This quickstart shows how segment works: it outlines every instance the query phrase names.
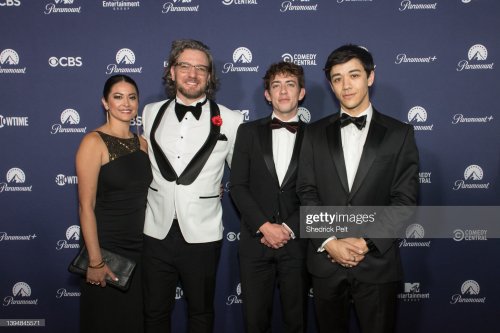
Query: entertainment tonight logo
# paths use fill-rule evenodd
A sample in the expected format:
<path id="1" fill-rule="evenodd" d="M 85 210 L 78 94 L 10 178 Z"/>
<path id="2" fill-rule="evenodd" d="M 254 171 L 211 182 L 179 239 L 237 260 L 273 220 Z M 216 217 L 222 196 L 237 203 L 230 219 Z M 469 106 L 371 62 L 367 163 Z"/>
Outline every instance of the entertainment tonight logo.
<path id="1" fill-rule="evenodd" d="M 490 183 L 486 183 L 480 182 L 483 178 L 483 171 L 481 167 L 477 165 L 470 165 L 465 169 L 464 174 L 464 179 L 456 180 L 453 187 L 453 190 L 460 190 L 479 189 L 488 190 Z"/>

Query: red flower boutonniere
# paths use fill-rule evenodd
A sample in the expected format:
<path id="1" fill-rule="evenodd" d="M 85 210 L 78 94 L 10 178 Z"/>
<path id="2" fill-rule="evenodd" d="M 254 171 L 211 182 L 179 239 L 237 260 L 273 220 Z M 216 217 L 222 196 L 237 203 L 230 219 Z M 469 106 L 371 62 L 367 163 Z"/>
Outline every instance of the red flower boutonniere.
<path id="1" fill-rule="evenodd" d="M 222 117 L 221 119 L 220 115 L 218 115 L 213 117 L 212 116 L 211 120 L 214 125 L 219 127 L 223 124 Z"/>

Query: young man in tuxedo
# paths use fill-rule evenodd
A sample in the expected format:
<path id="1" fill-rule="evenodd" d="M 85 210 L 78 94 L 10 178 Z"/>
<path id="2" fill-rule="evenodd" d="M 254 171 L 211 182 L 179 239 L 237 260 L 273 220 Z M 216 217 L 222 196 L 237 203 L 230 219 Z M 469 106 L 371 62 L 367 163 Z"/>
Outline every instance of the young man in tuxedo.
<path id="1" fill-rule="evenodd" d="M 243 120 L 243 115 L 213 102 L 217 82 L 213 60 L 208 47 L 199 41 L 191 40 L 179 40 L 173 42 L 165 77 L 167 91 L 170 99 L 146 105 L 143 113 L 144 135 L 148 142 L 149 153 L 154 177 L 149 190 L 144 231 L 143 268 L 145 315 L 145 332 L 170 332 L 171 313 L 174 305 L 176 288 L 180 280 L 188 306 L 188 332 L 212 332 L 214 319 L 214 302 L 216 274 L 222 242 L 222 210 L 219 195 L 225 162 L 231 163 L 237 128 Z"/>
<path id="2" fill-rule="evenodd" d="M 305 262 L 305 252 L 307 240 L 299 238 L 299 199 L 296 193 L 296 183 L 298 160 L 305 124 L 298 118 L 298 104 L 305 96 L 303 67 L 287 62 L 280 62 L 270 66 L 264 77 L 265 89 L 264 96 L 274 109 L 271 115 L 240 126 L 236 140 L 231 177 L 231 195 L 241 214 L 241 230 L 239 246 L 239 255 L 245 327 L 247 333 L 270 332 L 275 286 L 279 287 L 285 332 L 306 332 L 306 307 L 308 280 Z"/>
<path id="3" fill-rule="evenodd" d="M 418 154 L 412 126 L 403 123 L 380 113 L 370 103 L 369 90 L 375 79 L 373 58 L 366 49 L 353 45 L 345 45 L 330 53 L 324 70 L 332 90 L 340 104 L 340 112 L 322 119 L 309 126 L 306 130 L 300 160 L 297 187 L 302 206 L 416 206 L 418 187 Z M 307 265 L 313 279 L 314 299 L 319 332 L 348 332 L 351 301 L 354 306 L 363 333 L 388 333 L 394 331 L 397 293 L 402 274 L 397 238 L 360 238 L 350 237 L 341 239 L 340 235 L 332 234 L 320 239 L 311 239 L 308 251 Z"/>

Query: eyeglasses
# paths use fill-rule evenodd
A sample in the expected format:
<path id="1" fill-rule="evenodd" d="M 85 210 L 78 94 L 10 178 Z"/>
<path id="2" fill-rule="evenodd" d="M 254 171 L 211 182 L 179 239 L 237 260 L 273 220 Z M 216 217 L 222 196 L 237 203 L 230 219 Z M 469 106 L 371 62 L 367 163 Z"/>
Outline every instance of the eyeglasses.
<path id="1" fill-rule="evenodd" d="M 207 75 L 209 69 L 208 66 L 202 65 L 194 65 L 184 62 L 179 62 L 175 64 L 179 71 L 183 73 L 187 73 L 192 69 L 190 68 L 194 68 L 197 74 Z"/>

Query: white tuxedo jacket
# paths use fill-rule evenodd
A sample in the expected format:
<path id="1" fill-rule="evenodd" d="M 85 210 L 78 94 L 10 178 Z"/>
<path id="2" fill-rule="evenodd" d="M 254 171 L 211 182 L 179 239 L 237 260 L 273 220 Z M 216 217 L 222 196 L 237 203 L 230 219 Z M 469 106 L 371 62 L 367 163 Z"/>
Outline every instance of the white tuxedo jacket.
<path id="1" fill-rule="evenodd" d="M 220 114 L 222 125 L 218 126 L 211 122 L 209 135 L 204 144 L 189 163 L 181 175 L 177 175 L 159 145 L 157 129 L 162 120 L 168 112 L 174 112 L 174 102 L 169 108 L 169 99 L 146 105 L 143 112 L 144 136 L 148 142 L 148 150 L 153 172 L 153 180 L 149 188 L 144 231 L 146 235 L 158 239 L 164 239 L 170 229 L 175 213 L 177 217 L 182 234 L 187 242 L 192 243 L 212 242 L 222 239 L 222 211 L 221 202 L 219 198 L 220 186 L 223 175 L 225 161 L 230 165 L 238 126 L 243 122 L 242 114 L 210 101 L 210 119 Z"/>

